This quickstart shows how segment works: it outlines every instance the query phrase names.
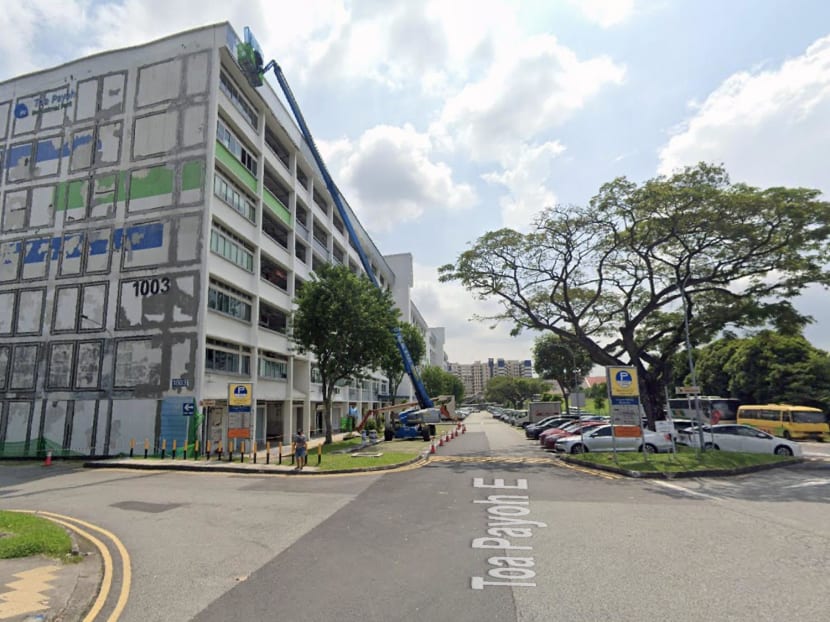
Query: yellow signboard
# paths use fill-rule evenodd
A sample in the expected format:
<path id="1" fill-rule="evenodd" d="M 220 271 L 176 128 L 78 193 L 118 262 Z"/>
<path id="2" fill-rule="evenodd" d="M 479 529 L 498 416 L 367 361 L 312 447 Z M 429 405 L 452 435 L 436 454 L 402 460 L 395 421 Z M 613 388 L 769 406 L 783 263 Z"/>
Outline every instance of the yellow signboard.
<path id="1" fill-rule="evenodd" d="M 637 375 L 637 371 L 635 367 L 628 366 L 626 367 L 608 367 L 607 370 L 609 382 L 609 388 L 611 397 L 639 397 L 639 385 Z"/>
<path id="2" fill-rule="evenodd" d="M 250 407 L 252 404 L 252 398 L 253 392 L 252 387 L 252 383 L 229 383 L 228 388 L 228 406 L 246 406 Z"/>

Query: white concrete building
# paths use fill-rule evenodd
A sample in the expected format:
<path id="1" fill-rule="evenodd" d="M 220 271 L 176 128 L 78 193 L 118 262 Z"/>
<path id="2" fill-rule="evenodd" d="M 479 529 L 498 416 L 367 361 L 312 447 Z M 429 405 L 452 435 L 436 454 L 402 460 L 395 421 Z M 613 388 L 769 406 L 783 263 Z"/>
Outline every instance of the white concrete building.
<path id="1" fill-rule="evenodd" d="M 114 454 L 128 451 L 130 439 L 156 447 L 162 439 L 184 441 L 189 413 L 200 404 L 207 417 L 205 437 L 211 441 L 285 439 L 298 427 L 319 432 L 322 423 L 316 409 L 322 397 L 313 361 L 292 353 L 287 332 L 295 291 L 322 262 L 338 262 L 362 272 L 358 255 L 296 125 L 270 86 L 250 89 L 235 60 L 239 37 L 227 23 L 181 33 L 141 46 L 103 53 L 0 83 L 0 452 L 6 455 L 35 455 L 47 449 L 66 454 Z M 361 412 L 379 405 L 378 395 L 390 392 L 381 379 L 339 390 L 334 423 L 352 407 Z M 350 219 L 381 285 L 402 293 L 412 274 L 397 276 L 352 213 Z M 411 302 L 400 308 L 413 317 Z"/>

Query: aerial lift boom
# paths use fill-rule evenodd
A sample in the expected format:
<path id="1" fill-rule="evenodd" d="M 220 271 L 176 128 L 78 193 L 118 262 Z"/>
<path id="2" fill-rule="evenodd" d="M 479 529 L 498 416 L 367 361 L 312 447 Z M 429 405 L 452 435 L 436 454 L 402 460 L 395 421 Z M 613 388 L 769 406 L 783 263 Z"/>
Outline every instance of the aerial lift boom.
<path id="1" fill-rule="evenodd" d="M 245 42 L 239 44 L 237 51 L 238 61 L 250 84 L 255 88 L 262 86 L 265 73 L 272 69 L 318 167 L 357 252 L 366 273 L 375 286 L 380 287 L 379 283 L 343 204 L 341 195 L 326 167 L 291 89 L 279 65 L 273 59 L 263 66 L 262 52 L 248 27 L 245 27 Z M 405 344 L 400 329 L 395 326 L 394 335 L 397 347 L 403 360 L 405 370 L 413 385 L 418 403 L 421 408 L 433 407 L 433 403 L 416 371 L 412 358 Z"/>

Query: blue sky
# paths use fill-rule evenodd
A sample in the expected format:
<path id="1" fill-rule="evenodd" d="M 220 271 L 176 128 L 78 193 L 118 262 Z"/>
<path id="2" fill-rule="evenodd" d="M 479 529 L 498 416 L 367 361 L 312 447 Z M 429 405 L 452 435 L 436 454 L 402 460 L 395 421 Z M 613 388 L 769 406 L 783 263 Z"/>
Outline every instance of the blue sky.
<path id="1" fill-rule="evenodd" d="M 413 298 L 430 325 L 447 327 L 447 353 L 453 362 L 469 362 L 495 357 L 529 359 L 533 335 L 510 338 L 508 327 L 469 322 L 471 315 L 492 309 L 454 285 L 437 284 L 435 267 L 454 260 L 479 234 L 504 226 L 526 228 L 537 210 L 554 203 L 585 204 L 603 183 L 621 175 L 640 181 L 701 160 L 725 163 L 734 180 L 760 186 L 801 185 L 828 191 L 827 154 L 830 137 L 830 3 L 816 0 L 568 0 L 516 1 L 498 0 L 230 1 L 202 0 L 196 13 L 192 3 L 166 0 L 34 0 L 5 5 L 0 17 L 0 79 L 67 61 L 88 53 L 144 42 L 191 27 L 227 20 L 240 32 L 250 24 L 265 51 L 282 65 L 336 181 L 383 253 L 413 253 L 416 271 Z M 822 308 L 828 293 L 815 288 L 796 303 L 817 320 L 806 332 L 816 346 L 830 350 L 830 316 Z"/>

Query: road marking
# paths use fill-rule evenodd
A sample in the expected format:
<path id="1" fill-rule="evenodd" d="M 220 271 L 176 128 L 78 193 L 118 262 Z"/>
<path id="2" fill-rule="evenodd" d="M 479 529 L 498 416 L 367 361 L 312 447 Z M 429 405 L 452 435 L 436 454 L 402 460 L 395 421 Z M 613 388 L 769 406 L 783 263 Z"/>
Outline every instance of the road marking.
<path id="1" fill-rule="evenodd" d="M 684 487 L 662 480 L 650 480 L 650 483 L 680 492 L 710 500 L 718 500 L 718 498 L 712 495 L 688 489 Z"/>
<path id="2" fill-rule="evenodd" d="M 483 463 L 534 464 L 555 464 L 560 461 L 547 457 L 498 456 L 450 456 L 430 455 L 430 461 L 441 462 Z"/>
<path id="3" fill-rule="evenodd" d="M 819 480 L 810 480 L 803 482 L 786 486 L 784 488 L 798 488 L 805 487 L 818 486 L 830 484 L 830 479 L 823 479 Z"/>
<path id="4" fill-rule="evenodd" d="M 622 475 L 615 473 L 572 464 L 558 460 L 554 462 L 557 466 L 586 474 L 614 480 L 617 479 L 622 479 Z"/>
<path id="5" fill-rule="evenodd" d="M 106 536 L 118 550 L 121 556 L 122 566 L 121 592 L 112 612 L 106 622 L 115 622 L 123 612 L 127 602 L 131 585 L 131 567 L 130 556 L 120 539 L 111 532 L 86 521 L 76 518 L 46 511 L 13 510 L 45 517 L 75 531 L 93 543 L 101 553 L 104 563 L 104 576 L 102 582 L 102 588 L 83 622 L 93 622 L 103 607 L 111 589 L 113 574 L 113 562 L 112 557 L 106 545 L 97 538 L 79 527 L 80 525 Z"/>

